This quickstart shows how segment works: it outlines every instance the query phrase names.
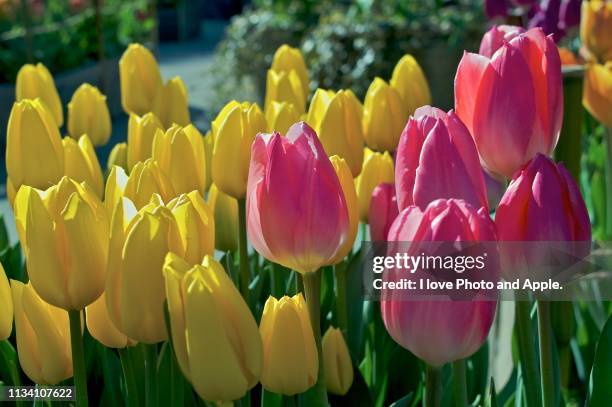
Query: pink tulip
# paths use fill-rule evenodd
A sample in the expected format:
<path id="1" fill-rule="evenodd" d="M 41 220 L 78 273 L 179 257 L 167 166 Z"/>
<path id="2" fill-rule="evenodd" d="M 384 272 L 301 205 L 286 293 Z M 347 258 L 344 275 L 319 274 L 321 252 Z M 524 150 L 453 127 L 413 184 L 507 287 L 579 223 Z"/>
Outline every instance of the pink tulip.
<path id="1" fill-rule="evenodd" d="M 398 290 L 386 290 L 382 292 L 381 305 L 382 318 L 389 333 L 395 341 L 429 364 L 437 367 L 449 362 L 468 357 L 477 351 L 486 339 L 495 315 L 496 301 L 476 295 L 472 300 L 454 300 L 437 298 L 429 300 L 402 298 L 405 294 Z M 388 235 L 389 242 L 410 242 L 409 253 L 431 253 L 432 242 L 481 242 L 496 240 L 494 226 L 485 208 L 478 210 L 461 200 L 440 200 L 432 201 L 424 211 L 414 205 L 404 209 L 395 220 Z M 497 281 L 498 263 L 490 262 L 482 272 L 487 273 L 489 281 Z M 407 277 L 405 270 L 398 270 L 397 278 Z"/>
<path id="2" fill-rule="evenodd" d="M 519 26 L 507 25 L 497 25 L 499 26 L 494 26 L 484 34 L 480 44 L 479 54 L 491 58 L 495 52 L 506 42 L 508 42 L 520 34 L 524 33 L 525 29 Z"/>
<path id="3" fill-rule="evenodd" d="M 455 79 L 455 110 L 470 131 L 476 143 L 482 162 L 489 171 L 509 178 L 539 152 L 548 155 L 553 151 L 559 136 L 563 113 L 563 100 L 560 56 L 553 39 L 546 36 L 540 28 L 533 28 L 507 41 L 489 57 L 465 52 L 459 65 Z"/>
<path id="4" fill-rule="evenodd" d="M 433 200 L 441 198 L 452 198 L 463 199 L 475 207 L 488 207 L 485 185 L 476 147 L 467 129 L 457 115 L 451 110 L 448 114 L 439 109 L 428 106 L 423 106 L 415 111 L 415 116 L 410 118 L 400 138 L 396 158 L 395 182 L 399 209 L 401 210 L 411 205 L 415 205 L 423 209 Z"/>
<path id="5" fill-rule="evenodd" d="M 398 213 L 398 208 L 395 189 L 395 185 L 390 183 L 382 183 L 374 189 L 371 197 L 368 217 L 370 228 L 371 241 L 386 241 L 389 230 Z"/>
<path id="6" fill-rule="evenodd" d="M 267 134 L 258 134 L 252 146 L 247 189 L 247 225 L 249 238 L 255 249 L 269 260 L 302 273 L 313 272 L 330 263 L 346 239 L 348 232 L 348 209 L 341 186 L 333 167 L 314 130 L 302 121 L 292 126 L 284 138 L 279 133 Z"/>

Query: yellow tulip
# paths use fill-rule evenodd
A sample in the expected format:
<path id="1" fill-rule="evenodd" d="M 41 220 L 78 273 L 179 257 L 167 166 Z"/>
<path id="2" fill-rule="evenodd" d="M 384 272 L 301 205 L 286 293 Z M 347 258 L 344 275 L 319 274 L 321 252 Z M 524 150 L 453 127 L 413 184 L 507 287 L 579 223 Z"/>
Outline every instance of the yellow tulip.
<path id="1" fill-rule="evenodd" d="M 7 172 L 15 191 L 23 184 L 38 188 L 46 188 L 58 182 L 64 174 L 64 154 L 60 134 L 56 124 L 48 111 L 39 99 L 32 100 L 26 99 L 13 105 L 8 122 L 7 131 L 6 162 Z"/>
<path id="2" fill-rule="evenodd" d="M 406 119 L 400 96 L 398 92 L 383 80 L 376 77 L 368 89 L 365 98 L 363 116 L 363 128 L 365 141 L 368 147 L 377 151 L 386 151 L 393 152 L 397 147 L 401 133 L 405 125 Z"/>
<path id="3" fill-rule="evenodd" d="M 238 204 L 236 199 L 218 190 L 215 184 L 212 184 L 208 193 L 208 203 L 214 214 L 215 230 L 215 247 L 221 251 L 236 251 L 238 248 Z"/>
<path id="4" fill-rule="evenodd" d="M 97 87 L 84 83 L 75 91 L 68 105 L 68 132 L 72 138 L 78 139 L 81 135 L 86 134 L 90 137 L 94 145 L 99 146 L 107 143 L 111 134 L 111 120 L 106 100 L 106 96 L 101 93 Z"/>
<path id="5" fill-rule="evenodd" d="M 394 183 L 394 165 L 393 160 L 388 152 L 381 153 L 372 151 L 368 148 L 364 148 L 364 161 L 361 173 L 355 180 L 355 184 L 359 203 L 359 210 L 361 222 L 368 222 L 368 212 L 372 193 L 375 187 L 382 183 Z"/>
<path id="6" fill-rule="evenodd" d="M 168 202 L 176 196 L 172 183 L 168 176 L 162 171 L 156 161 L 149 159 L 144 162 L 139 162 L 131 171 L 125 183 L 125 187 L 123 191 L 123 196 L 130 199 L 135 205 L 138 210 L 148 204 L 153 194 L 159 194 L 164 202 Z"/>
<path id="7" fill-rule="evenodd" d="M 86 307 L 86 325 L 88 330 L 92 337 L 99 341 L 103 345 L 110 348 L 123 348 L 134 345 L 134 341 L 130 339 L 116 328 L 109 316 L 107 306 L 105 293 L 103 293 L 95 302 Z"/>
<path id="8" fill-rule="evenodd" d="M 307 96 L 302 87 L 299 76 L 295 70 L 287 71 L 275 71 L 270 69 L 267 73 L 266 92 L 264 107 L 267 112 L 271 107 L 272 102 L 287 102 L 293 104 L 300 115 L 305 112 L 305 108 Z"/>
<path id="9" fill-rule="evenodd" d="M 607 127 L 612 129 L 612 61 L 609 61 L 604 65 L 593 63 L 587 65 L 584 81 L 583 96 L 583 105 L 596 119 Z"/>
<path id="10" fill-rule="evenodd" d="M 353 178 L 348 165 L 345 160 L 335 154 L 330 159 L 336 173 L 340 182 L 341 187 L 343 191 L 348 211 L 349 223 L 349 227 L 346 241 L 337 253 L 331 264 L 338 264 L 349 253 L 353 246 L 357 234 L 359 222 L 359 206 Z"/>
<path id="11" fill-rule="evenodd" d="M 206 256 L 201 265 L 190 265 L 174 253 L 168 253 L 164 266 L 165 284 L 171 327 L 173 347 L 180 367 L 200 397 L 206 400 L 219 402 L 235 400 L 244 396 L 246 392 L 257 384 L 262 366 L 262 343 L 255 320 L 247 305 L 221 265 L 210 256 Z"/>
<path id="12" fill-rule="evenodd" d="M 351 387 L 353 380 L 353 367 L 348 347 L 340 330 L 330 326 L 323 337 L 322 342 L 322 350 L 324 361 L 324 367 L 326 383 L 326 387 L 330 393 L 338 395 L 345 395 Z"/>
<path id="13" fill-rule="evenodd" d="M 351 90 L 341 90 L 336 93 L 330 90 L 317 89 L 311 102 L 306 122 L 314 128 L 328 156 L 338 155 L 348 162 L 353 178 L 360 173 L 363 159 L 363 152 L 364 144 L 361 124 L 362 118 L 362 105 Z"/>
<path id="14" fill-rule="evenodd" d="M 63 126 L 63 115 L 62 104 L 52 76 L 48 70 L 41 62 L 35 65 L 31 64 L 24 64 L 18 72 L 15 85 L 16 101 L 21 101 L 25 99 L 33 99 L 40 98 L 42 102 L 49 111 L 57 127 Z"/>
<path id="15" fill-rule="evenodd" d="M 11 335 L 13 319 L 13 304 L 11 296 L 11 289 L 4 268 L 0 262 L 0 335 L 0 342 L 6 339 Z"/>
<path id="16" fill-rule="evenodd" d="M 169 80 L 166 84 L 162 86 L 157 94 L 153 104 L 153 111 L 163 124 L 165 128 L 169 128 L 174 124 L 181 126 L 187 126 L 191 122 L 188 104 L 188 92 L 182 79 L 178 76 Z"/>
<path id="17" fill-rule="evenodd" d="M 279 300 L 271 296 L 266 301 L 259 329 L 263 341 L 264 359 L 261 382 L 266 390 L 286 395 L 292 395 L 304 392 L 316 383 L 319 366 L 317 349 L 306 303 L 301 293 L 291 297 L 284 296 Z"/>
<path id="18" fill-rule="evenodd" d="M 152 53 L 146 48 L 139 44 L 130 44 L 121 57 L 119 61 L 119 66 L 122 107 L 126 113 L 133 113 L 139 115 L 143 115 L 153 110 L 153 103 L 162 86 L 162 80 L 158 65 Z"/>
<path id="19" fill-rule="evenodd" d="M 406 54 L 399 60 L 394 69 L 390 83 L 391 87 L 396 90 L 402 102 L 402 106 L 404 111 L 404 122 L 408 119 L 418 107 L 431 104 L 431 96 L 428 83 L 422 70 L 415 58 L 411 54 Z"/>
<path id="20" fill-rule="evenodd" d="M 171 251 L 182 255 L 184 251 L 178 225 L 171 211 L 162 204 L 160 196 L 154 195 L 149 204 L 137 211 L 130 199 L 121 199 L 114 209 L 111 228 L 107 276 L 105 292 L 107 309 L 111 320 L 118 330 L 130 338 L 148 344 L 158 343 L 168 338 L 164 319 L 164 284 L 162 270 L 166 254 Z"/>
<path id="21" fill-rule="evenodd" d="M 612 3 L 608 1 L 596 0 L 582 1 L 580 32 L 582 43 L 588 50 L 596 58 L 603 63 L 612 59 Z"/>
<path id="22" fill-rule="evenodd" d="M 205 190 L 209 190 L 209 189 L 212 184 L 212 157 L 214 146 L 214 137 L 210 129 L 203 138 L 205 154 L 205 175 L 206 173 L 205 182 Z"/>
<path id="23" fill-rule="evenodd" d="M 300 114 L 293 104 L 288 102 L 280 102 L 272 101 L 266 111 L 266 120 L 268 124 L 268 132 L 277 132 L 284 136 L 289 128 L 289 127 L 300 120 Z"/>
<path id="24" fill-rule="evenodd" d="M 123 196 L 128 177 L 123 168 L 119 166 L 111 166 L 106 182 L 104 196 L 104 204 L 109 215 L 111 217 L 117 203 L 124 198 Z"/>
<path id="25" fill-rule="evenodd" d="M 231 100 L 221 111 L 211 125 L 214 138 L 214 142 L 212 162 L 212 179 L 219 189 L 237 199 L 245 198 L 250 159 L 251 147 L 257 133 L 265 131 L 267 127 L 265 118 L 258 105 L 246 102 L 240 103 Z"/>
<path id="26" fill-rule="evenodd" d="M 104 187 L 104 182 L 101 168 L 93 146 L 87 134 L 83 134 L 77 141 L 70 137 L 65 137 L 62 141 L 64 150 L 65 164 L 65 175 L 78 182 L 84 182 L 89 185 L 99 198 L 102 198 Z"/>
<path id="27" fill-rule="evenodd" d="M 158 164 L 160 168 L 168 177 L 173 186 L 175 193 L 187 193 L 191 191 L 196 190 L 203 194 L 205 189 L 206 172 L 204 142 L 200 133 L 192 124 L 182 128 L 178 125 L 174 125 L 165 132 L 158 130 L 154 139 L 152 154 L 153 158 Z"/>
<path id="28" fill-rule="evenodd" d="M 118 166 L 126 170 L 127 168 L 127 152 L 128 150 L 127 143 L 123 142 L 122 143 L 118 143 L 114 146 L 109 155 L 107 162 L 107 170 L 109 173 L 113 166 Z"/>
<path id="29" fill-rule="evenodd" d="M 298 48 L 293 48 L 285 44 L 280 46 L 274 54 L 271 69 L 278 72 L 285 72 L 289 73 L 292 70 L 296 72 L 302 85 L 304 101 L 308 98 L 309 88 L 309 78 L 308 71 L 301 52 Z"/>
<path id="30" fill-rule="evenodd" d="M 30 283 L 26 285 L 16 280 L 11 280 L 12 295 L 15 312 L 15 324 L 17 352 L 21 368 L 34 383 L 44 385 L 55 385 L 72 376 L 72 363 L 68 313 L 43 301 L 34 289 Z"/>
<path id="31" fill-rule="evenodd" d="M 128 123 L 128 127 L 127 142 L 128 146 L 127 159 L 128 166 L 127 170 L 131 171 L 134 166 L 139 162 L 143 162 L 152 156 L 152 149 L 154 137 L 158 130 L 164 130 L 163 125 L 153 113 L 148 113 L 142 116 L 131 114 Z"/>

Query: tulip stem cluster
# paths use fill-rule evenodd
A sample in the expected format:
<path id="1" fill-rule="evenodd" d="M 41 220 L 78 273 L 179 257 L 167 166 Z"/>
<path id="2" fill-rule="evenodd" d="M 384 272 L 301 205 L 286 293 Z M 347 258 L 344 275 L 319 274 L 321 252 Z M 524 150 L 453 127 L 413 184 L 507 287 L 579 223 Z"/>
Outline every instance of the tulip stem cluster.
<path id="1" fill-rule="evenodd" d="M 76 407 L 83 407 L 88 406 L 87 383 L 86 369 L 84 356 L 82 330 L 81 329 L 81 310 L 68 310 L 69 318 L 73 369 L 76 399 Z"/>
<path id="2" fill-rule="evenodd" d="M 539 342 L 542 397 L 542 407 L 552 407 L 558 404 L 555 400 L 554 379 L 555 374 L 552 357 L 552 339 L 553 341 L 550 308 L 550 302 L 539 300 L 537 302 L 538 320 Z"/>
<path id="3" fill-rule="evenodd" d="M 468 404 L 467 386 L 466 377 L 466 368 L 464 358 L 456 361 L 452 363 L 453 383 L 453 389 L 455 404 L 456 407 L 466 407 Z"/>
<path id="4" fill-rule="evenodd" d="M 439 407 L 441 404 L 442 388 L 441 377 L 441 373 L 442 373 L 440 368 L 427 365 L 426 368 L 426 374 L 425 383 L 426 387 L 425 392 L 425 403 L 424 407 Z"/>
<path id="5" fill-rule="evenodd" d="M 346 299 L 347 283 L 347 265 L 343 262 L 334 266 L 334 273 L 336 281 L 336 291 L 337 295 L 336 302 L 336 317 L 338 326 L 345 336 L 347 334 L 348 326 L 347 297 Z"/>
<path id="6" fill-rule="evenodd" d="M 534 339 L 530 315 L 531 302 L 527 301 L 516 301 L 516 315 L 517 329 L 519 345 L 519 349 L 521 360 L 521 369 L 526 392 L 527 405 L 532 406 L 537 406 L 540 402 L 539 389 L 539 385 L 537 381 L 538 373 L 534 343 Z"/>
<path id="7" fill-rule="evenodd" d="M 157 359 L 157 346 L 154 344 L 143 346 L 145 362 L 145 392 L 146 394 L 145 399 L 147 407 L 157 407 L 157 385 L 156 381 Z"/>
<path id="8" fill-rule="evenodd" d="M 605 173 L 606 196 L 606 236 L 612 236 L 612 128 L 605 128 L 605 142 L 607 150 L 607 155 L 605 163 L 605 167 L 606 175 Z"/>
<path id="9" fill-rule="evenodd" d="M 139 349 L 137 348 L 126 348 L 128 347 L 118 349 L 123 373 L 125 379 L 127 400 L 127 406 L 135 406 L 139 405 L 138 390 L 132 362 L 131 361 L 130 349 Z"/>
<path id="10" fill-rule="evenodd" d="M 246 232 L 247 225 L 246 224 L 246 199 L 238 199 L 239 247 L 239 258 L 240 280 L 240 288 L 242 296 L 248 304 L 249 288 L 249 282 L 250 276 L 248 258 L 247 233 Z"/>

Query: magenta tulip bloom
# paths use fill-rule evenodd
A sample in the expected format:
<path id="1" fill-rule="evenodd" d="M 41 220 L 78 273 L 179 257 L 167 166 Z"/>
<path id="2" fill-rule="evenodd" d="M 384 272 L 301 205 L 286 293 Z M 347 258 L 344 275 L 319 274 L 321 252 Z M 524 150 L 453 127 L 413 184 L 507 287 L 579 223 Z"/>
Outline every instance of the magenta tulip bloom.
<path id="1" fill-rule="evenodd" d="M 400 138 L 396 158 L 395 176 L 398 205 L 400 210 L 414 204 L 424 210 L 432 200 L 452 198 L 463 199 L 476 208 L 487 207 L 487 196 L 481 167 L 475 144 L 467 129 L 459 118 L 452 110 L 447 113 L 439 109 L 427 106 L 416 109 L 414 117 L 410 118 Z"/>
<path id="2" fill-rule="evenodd" d="M 258 134 L 252 146 L 247 189 L 247 225 L 249 238 L 255 249 L 269 260 L 302 273 L 315 272 L 321 267 L 330 263 L 346 239 L 349 227 L 347 206 L 338 177 L 314 130 L 302 121 L 292 126 L 284 138 L 279 133 L 267 134 Z"/>
<path id="3" fill-rule="evenodd" d="M 486 32 L 481 40 L 479 54 L 491 58 L 495 52 L 506 42 L 508 42 L 520 34 L 524 33 L 524 28 L 512 25 L 496 25 Z"/>
<path id="4" fill-rule="evenodd" d="M 371 241 L 386 241 L 389 230 L 393 222 L 399 214 L 396 196 L 395 185 L 390 183 L 382 183 L 373 190 L 372 196 L 370 202 L 368 218 L 370 227 Z"/>
<path id="5" fill-rule="evenodd" d="M 401 297 L 403 293 L 398 290 L 387 290 L 382 292 L 381 305 L 382 318 L 389 333 L 395 341 L 432 366 L 438 367 L 446 363 L 468 357 L 477 351 L 486 339 L 495 315 L 496 301 L 477 296 L 470 300 L 445 300 L 440 298 L 429 300 L 413 300 Z M 424 211 L 414 206 L 404 209 L 396 219 L 389 232 L 388 238 L 390 242 L 411 242 L 409 252 L 420 253 L 423 249 L 427 254 L 432 245 L 426 242 L 481 242 L 496 240 L 494 226 L 485 208 L 478 210 L 461 200 L 434 200 Z M 483 272 L 493 274 L 489 280 L 496 281 L 498 270 L 498 263 L 488 265 Z M 405 277 L 407 272 L 401 269 L 396 276 Z"/>
<path id="6" fill-rule="evenodd" d="M 459 65 L 455 79 L 455 106 L 457 114 L 463 121 L 475 140 L 482 162 L 489 171 L 509 178 L 539 152 L 548 155 L 553 151 L 559 136 L 563 113 L 563 100 L 560 56 L 553 39 L 546 36 L 540 28 L 534 28 L 516 36 L 496 50 L 491 57 L 465 52 Z"/>

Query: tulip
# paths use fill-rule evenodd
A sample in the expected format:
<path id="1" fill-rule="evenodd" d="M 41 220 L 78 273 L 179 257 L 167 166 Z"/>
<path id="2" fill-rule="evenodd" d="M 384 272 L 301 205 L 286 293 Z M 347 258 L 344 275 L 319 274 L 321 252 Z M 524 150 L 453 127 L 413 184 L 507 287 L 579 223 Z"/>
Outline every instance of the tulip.
<path id="1" fill-rule="evenodd" d="M 395 189 L 395 185 L 390 183 L 383 183 L 374 188 L 370 204 L 368 217 L 370 225 L 370 233 L 372 241 L 386 241 L 390 227 L 399 213 Z"/>
<path id="2" fill-rule="evenodd" d="M 423 209 L 433 200 L 441 198 L 452 198 L 463 199 L 476 208 L 483 207 L 488 208 L 487 195 L 477 149 L 469 132 L 457 115 L 451 110 L 448 114 L 439 109 L 427 106 L 417 109 L 415 116 L 410 118 L 400 140 L 396 157 L 395 179 L 397 191 L 397 197 L 400 210 L 414 204 Z"/>
<path id="3" fill-rule="evenodd" d="M 165 128 L 169 128 L 174 124 L 181 126 L 188 126 L 191 122 L 188 104 L 188 92 L 182 79 L 178 76 L 169 80 L 166 84 L 161 87 L 154 100 L 152 110 L 163 124 Z"/>
<path id="4" fill-rule="evenodd" d="M 375 187 L 382 183 L 393 183 L 394 179 L 394 167 L 393 160 L 388 152 L 383 153 L 375 152 L 365 147 L 364 154 L 364 161 L 361 173 L 355 180 L 355 185 L 359 202 L 359 213 L 360 219 L 364 222 L 368 222 L 368 215 L 372 193 Z"/>
<path id="5" fill-rule="evenodd" d="M 138 210 L 148 204 L 153 194 L 159 194 L 164 202 L 167 202 L 176 196 L 171 180 L 160 168 L 156 161 L 149 159 L 144 162 L 138 162 L 124 182 L 123 196 L 130 199 L 135 205 Z M 117 182 L 107 180 L 107 190 L 110 182 L 112 186 L 122 184 L 121 180 Z M 117 170 L 116 174 L 122 178 L 125 173 L 121 174 L 121 171 Z"/>
<path id="6" fill-rule="evenodd" d="M 403 109 L 405 113 L 404 120 L 408 119 L 409 116 L 413 114 L 416 109 L 422 106 L 431 104 L 431 96 L 428 83 L 422 70 L 415 58 L 411 54 L 406 54 L 399 60 L 394 69 L 390 83 L 391 87 L 395 89 L 400 97 Z"/>
<path id="7" fill-rule="evenodd" d="M 17 352 L 21 368 L 31 381 L 37 384 L 44 385 L 55 385 L 72 376 L 72 362 L 68 313 L 43 301 L 39 296 L 30 283 L 26 284 L 16 280 L 11 280 L 12 295 L 15 312 L 15 324 Z"/>
<path id="8" fill-rule="evenodd" d="M 200 133 L 192 124 L 182 128 L 178 125 L 174 125 L 165 132 L 158 130 L 154 139 L 152 153 L 153 159 L 158 163 L 160 170 L 167 175 L 171 182 L 175 193 L 187 193 L 194 190 L 204 193 L 206 173 L 204 144 Z"/>
<path id="9" fill-rule="evenodd" d="M 382 292 L 381 311 L 386 329 L 394 340 L 433 367 L 439 367 L 446 363 L 469 357 L 481 347 L 487 336 L 495 315 L 496 301 L 480 299 L 478 294 L 471 300 L 406 300 L 399 291 L 387 290 Z M 486 242 L 495 240 L 495 228 L 484 207 L 478 210 L 461 200 L 444 200 L 440 199 L 432 202 L 423 210 L 415 206 L 410 206 L 402 211 L 391 226 L 388 236 L 389 242 L 410 242 L 409 252 L 420 253 L 426 250 L 431 253 L 431 246 L 426 242 Z M 497 281 L 497 264 L 492 267 L 487 260 L 485 272 L 496 277 L 491 281 Z M 398 279 L 406 274 L 396 270 L 388 270 Z"/>
<path id="10" fill-rule="evenodd" d="M 322 341 L 322 346 L 324 358 L 324 366 L 327 390 L 331 393 L 338 395 L 345 395 L 351 387 L 353 380 L 353 366 L 348 348 L 341 331 L 338 329 L 330 326 L 324 335 Z"/>
<path id="11" fill-rule="evenodd" d="M 125 170 L 128 168 L 127 164 L 127 160 L 128 148 L 127 143 L 123 142 L 121 143 L 117 143 L 112 149 L 109 155 L 107 162 L 107 172 L 110 172 L 113 166 L 118 166 Z"/>
<path id="12" fill-rule="evenodd" d="M 545 34 L 549 35 L 557 41 L 566 33 L 560 28 L 560 22 L 559 20 L 561 4 L 561 0 L 548 0 L 548 1 L 540 3 L 533 13 L 527 25 L 529 28 L 540 27 Z"/>
<path id="13" fill-rule="evenodd" d="M 152 113 L 148 113 L 143 116 L 138 116 L 134 114 L 130 115 L 128 123 L 127 143 L 128 147 L 127 155 L 128 171 L 131 171 L 138 162 L 143 162 L 147 159 L 152 157 L 152 149 L 154 137 L 158 130 L 165 130 L 157 117 Z"/>
<path id="14" fill-rule="evenodd" d="M 504 44 L 490 57 L 465 52 L 459 65 L 455 80 L 455 105 L 457 114 L 469 130 L 475 141 L 483 164 L 491 172 L 509 178 L 537 153 L 549 154 L 553 151 L 559 136 L 563 114 L 563 99 L 560 57 L 552 37 L 546 37 L 539 27 L 518 35 Z"/>
<path id="15" fill-rule="evenodd" d="M 68 105 L 68 131 L 71 137 L 77 139 L 84 134 L 88 135 L 96 146 L 107 144 L 111 134 L 111 120 L 105 96 L 101 93 L 97 87 L 84 83 L 74 93 Z"/>
<path id="16" fill-rule="evenodd" d="M 16 97 L 17 102 L 27 99 L 34 99 L 39 98 L 44 106 L 47 108 L 57 127 L 63 126 L 63 115 L 62 104 L 52 76 L 46 67 L 43 64 L 39 63 L 35 65 L 29 64 L 23 65 L 17 74 L 15 89 Z"/>
<path id="17" fill-rule="evenodd" d="M 482 38 L 480 44 L 479 54 L 491 59 L 494 54 L 505 42 L 509 42 L 519 35 L 524 33 L 526 31 L 523 27 L 511 25 L 495 25 L 485 33 Z"/>
<path id="18" fill-rule="evenodd" d="M 205 190 L 209 190 L 212 184 L 212 157 L 214 145 L 214 137 L 210 129 L 205 135 L 203 139 L 204 144 L 205 156 L 205 173 L 206 175 Z"/>
<path id="19" fill-rule="evenodd" d="M 7 128 L 6 163 L 8 176 L 15 191 L 23 184 L 38 188 L 46 188 L 58 182 L 64 174 L 64 154 L 60 134 L 55 121 L 39 99 L 32 100 L 26 99 L 13 105 L 10 115 Z"/>
<path id="20" fill-rule="evenodd" d="M 99 198 L 102 198 L 104 187 L 104 182 L 100 165 L 91 141 L 87 134 L 83 134 L 77 141 L 70 137 L 65 137 L 62 141 L 64 151 L 65 163 L 65 175 L 78 182 L 86 182 Z"/>
<path id="21" fill-rule="evenodd" d="M 342 261 L 346 257 L 353 247 L 357 233 L 359 222 L 359 209 L 357 195 L 353 178 L 348 165 L 345 160 L 335 154 L 334 156 L 329 157 L 335 171 L 341 186 L 348 212 L 348 230 L 347 237 L 344 243 L 338 251 L 331 264 L 336 264 Z"/>
<path id="22" fill-rule="evenodd" d="M 320 267 L 330 264 L 347 239 L 349 226 L 348 209 L 339 180 L 315 132 L 303 121 L 292 126 L 284 138 L 279 134 L 258 134 L 253 144 L 248 179 L 247 206 L 247 224 L 250 240 L 256 250 L 269 260 L 304 274 L 317 271 Z"/>
<path id="23" fill-rule="evenodd" d="M 63 177 L 58 184 L 43 191 L 28 186 L 21 187 L 16 196 L 14 205 L 16 224 L 22 246 L 25 252 L 28 275 L 33 286 L 44 301 L 66 310 L 81 310 L 100 296 L 104 287 L 108 246 L 109 221 L 107 213 L 101 201 L 86 183 L 79 183 L 67 177 Z"/>
<path id="24" fill-rule="evenodd" d="M 605 65 L 597 64 L 596 63 L 588 64 L 585 76 L 583 94 L 583 105 L 598 121 L 608 128 L 612 128 L 612 61 L 608 61 Z"/>
<path id="25" fill-rule="evenodd" d="M 249 165 L 251 158 L 251 147 L 256 134 L 263 131 L 267 128 L 265 117 L 256 103 L 251 104 L 247 102 L 239 103 L 231 100 L 221 111 L 217 117 L 212 123 L 212 132 L 214 140 L 212 159 L 212 180 L 221 191 L 237 199 L 244 198 L 246 194 Z M 228 166 L 233 169 L 228 172 Z"/>
<path id="26" fill-rule="evenodd" d="M 293 104 L 288 102 L 282 102 L 272 101 L 268 108 L 266 110 L 266 120 L 268 124 L 268 131 L 272 132 L 276 131 L 282 134 L 286 133 L 290 126 L 300 120 L 300 114 Z"/>
<path id="27" fill-rule="evenodd" d="M 271 69 L 278 72 L 291 72 L 292 70 L 296 72 L 302 85 L 304 101 L 307 99 L 309 91 L 309 77 L 307 68 L 302 55 L 298 48 L 293 48 L 285 44 L 278 48 L 273 57 Z"/>
<path id="28" fill-rule="evenodd" d="M 566 31 L 572 27 L 579 26 L 581 18 L 581 6 L 582 0 L 563 0 L 559 12 L 560 28 Z"/>
<path id="29" fill-rule="evenodd" d="M 2 310 L 0 313 L 0 341 L 6 340 L 11 335 L 13 320 L 13 303 L 11 297 L 11 289 L 4 268 L 0 263 L 0 309 Z"/>
<path id="30" fill-rule="evenodd" d="M 289 396 L 304 392 L 315 384 L 317 379 L 319 366 L 319 359 L 313 331 L 310 324 L 308 309 L 302 293 L 290 297 L 285 296 L 278 300 L 271 296 L 266 301 L 259 329 L 263 343 L 263 367 L 261 377 L 262 386 L 269 391 Z"/>
<path id="31" fill-rule="evenodd" d="M 608 1 L 596 0 L 582 1 L 582 6 L 580 30 L 580 36 L 583 44 L 593 56 L 603 63 L 612 59 L 612 4 Z"/>
<path id="32" fill-rule="evenodd" d="M 155 194 L 150 203 L 138 211 L 129 199 L 120 199 L 113 212 L 110 238 L 107 277 L 105 290 L 107 309 L 111 320 L 118 330 L 130 338 L 146 344 L 154 344 L 167 339 L 167 332 L 164 320 L 164 303 L 165 297 L 162 270 L 166 254 L 170 251 L 180 254 L 184 253 L 183 241 L 175 218 L 170 210 L 162 204 L 160 197 Z"/>
<path id="33" fill-rule="evenodd" d="M 270 109 L 272 102 L 287 102 L 293 104 L 300 114 L 304 112 L 307 96 L 308 96 L 303 87 L 298 74 L 295 70 L 287 71 L 277 71 L 270 69 L 267 73 L 266 90 L 265 101 L 264 105 L 266 112 Z"/>
<path id="34" fill-rule="evenodd" d="M 143 115 L 153 110 L 153 105 L 156 97 L 163 85 L 161 76 L 157 62 L 151 52 L 146 48 L 139 44 L 130 44 L 121 57 L 119 61 L 119 68 L 121 92 L 121 100 L 122 106 L 125 112 L 130 114 Z"/>
<path id="35" fill-rule="evenodd" d="M 229 401 L 239 399 L 257 384 L 262 369 L 262 343 L 254 317 L 222 266 L 210 256 L 206 256 L 201 265 L 190 265 L 174 253 L 167 253 L 163 269 L 172 336 L 173 349 L 182 372 L 191 383 L 200 397 L 212 401 Z"/>
<path id="36" fill-rule="evenodd" d="M 571 65 L 581 65 L 582 63 L 578 57 L 569 49 L 565 47 L 558 47 L 559 54 L 562 66 Z"/>
<path id="37" fill-rule="evenodd" d="M 338 155 L 344 159 L 350 167 L 353 178 L 360 173 L 363 160 L 363 132 L 361 127 L 362 113 L 362 107 L 359 101 L 351 90 L 341 90 L 336 93 L 330 90 L 317 89 L 311 102 L 306 121 L 311 125 L 318 135 L 325 150 L 329 156 Z"/>
<path id="38" fill-rule="evenodd" d="M 407 116 L 407 109 L 403 106 L 399 91 L 390 86 L 383 80 L 376 77 L 368 89 L 364 100 L 363 121 L 363 129 L 365 141 L 368 147 L 373 150 L 382 152 L 385 151 L 393 152 L 396 148 Z"/>
<path id="39" fill-rule="evenodd" d="M 238 250 L 238 203 L 235 199 L 219 190 L 214 183 L 212 184 L 208 193 L 208 203 L 214 214 L 215 234 L 215 246 L 218 250 L 226 252 Z"/>
<path id="40" fill-rule="evenodd" d="M 92 337 L 99 341 L 103 345 L 110 348 L 123 348 L 136 344 L 117 329 L 110 318 L 107 307 L 106 297 L 104 292 L 100 297 L 86 308 L 86 322 L 87 328 Z"/>

